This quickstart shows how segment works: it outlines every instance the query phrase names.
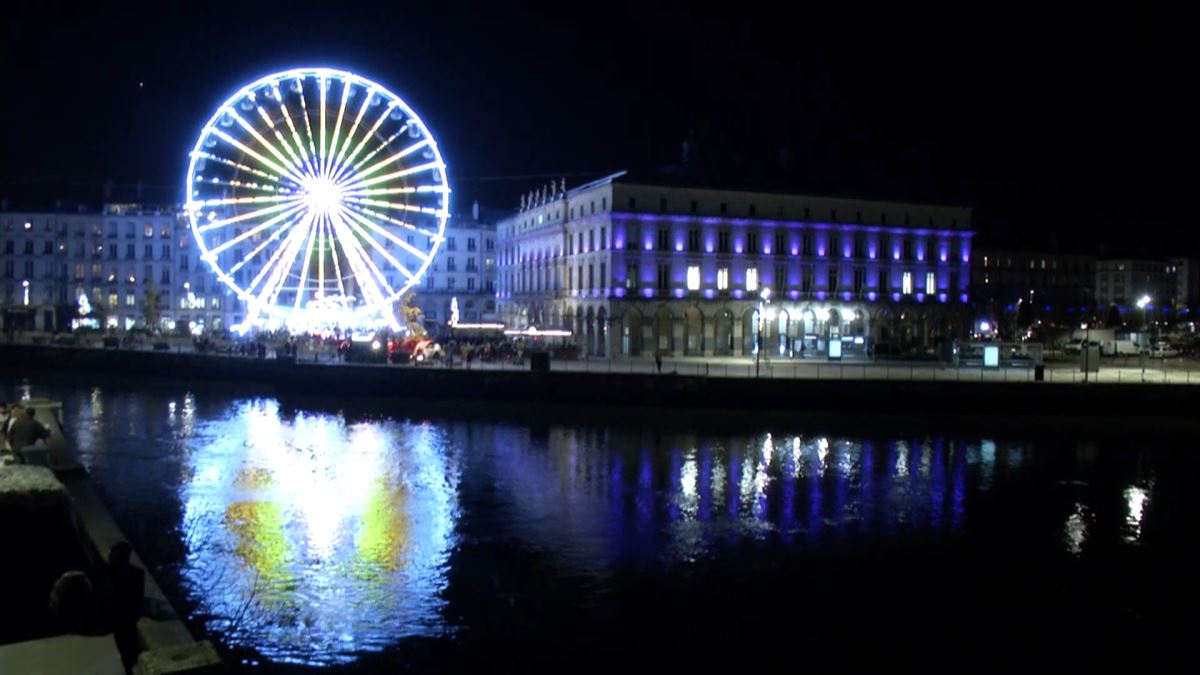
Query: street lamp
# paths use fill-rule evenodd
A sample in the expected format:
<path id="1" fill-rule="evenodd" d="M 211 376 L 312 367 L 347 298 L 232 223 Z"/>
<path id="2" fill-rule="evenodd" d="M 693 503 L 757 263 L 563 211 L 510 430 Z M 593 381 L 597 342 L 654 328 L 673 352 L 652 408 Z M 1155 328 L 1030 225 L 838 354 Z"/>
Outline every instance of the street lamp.
<path id="1" fill-rule="evenodd" d="M 758 312 L 755 360 L 755 376 L 759 377 L 760 361 L 763 348 L 763 332 L 765 325 L 765 305 L 769 303 L 770 295 L 770 287 L 763 287 L 760 293 L 760 301 L 758 305 Z"/>
<path id="2" fill-rule="evenodd" d="M 1083 347 L 1084 357 L 1084 381 L 1087 382 L 1089 373 L 1090 347 L 1090 321 L 1081 324 L 1081 328 L 1085 330 L 1085 339 Z"/>
<path id="3" fill-rule="evenodd" d="M 1137 307 L 1142 310 L 1143 317 L 1142 328 L 1146 328 L 1146 318 L 1147 306 L 1151 303 L 1152 299 L 1149 295 L 1143 295 L 1136 303 Z"/>

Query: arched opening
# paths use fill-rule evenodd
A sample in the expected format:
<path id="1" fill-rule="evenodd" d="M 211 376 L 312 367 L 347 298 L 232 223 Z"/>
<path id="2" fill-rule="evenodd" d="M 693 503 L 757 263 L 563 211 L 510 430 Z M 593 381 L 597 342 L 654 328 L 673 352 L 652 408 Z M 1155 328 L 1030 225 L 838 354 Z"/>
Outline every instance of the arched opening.
<path id="1" fill-rule="evenodd" d="M 585 324 L 586 338 L 586 342 L 585 353 L 589 355 L 596 353 L 596 342 L 595 319 L 594 308 L 588 307 L 586 314 Z"/>
<path id="2" fill-rule="evenodd" d="M 673 316 L 670 310 L 665 306 L 660 306 L 655 314 L 654 327 L 654 339 L 655 349 L 660 352 L 671 354 L 674 350 L 673 339 Z"/>
<path id="3" fill-rule="evenodd" d="M 720 356 L 732 354 L 734 349 L 733 320 L 733 313 L 728 309 L 723 309 L 718 311 L 714 318 L 714 354 Z"/>
<path id="4" fill-rule="evenodd" d="M 597 313 L 596 318 L 596 331 L 597 335 L 596 346 L 596 355 L 603 356 L 607 355 L 609 350 L 608 339 L 609 332 L 607 324 L 608 316 L 605 308 L 601 307 Z"/>
<path id="5" fill-rule="evenodd" d="M 684 351 L 685 355 L 702 355 L 704 347 L 703 340 L 703 316 L 698 307 L 693 306 L 686 309 L 684 313 L 685 324 L 684 345 Z"/>
<path id="6" fill-rule="evenodd" d="M 792 349 L 791 345 L 790 320 L 790 316 L 787 311 L 781 309 L 778 313 L 777 321 L 776 323 L 777 327 L 776 331 L 778 335 L 777 343 L 777 349 L 780 356 L 790 356 Z"/>
<path id="7" fill-rule="evenodd" d="M 640 356 L 643 350 L 642 313 L 636 308 L 631 307 L 624 314 L 621 331 L 622 353 L 632 356 Z"/>
<path id="8" fill-rule="evenodd" d="M 742 351 L 743 355 L 753 355 L 757 352 L 755 344 L 758 332 L 757 321 L 757 310 L 752 308 L 746 310 L 742 315 L 743 339 Z"/>

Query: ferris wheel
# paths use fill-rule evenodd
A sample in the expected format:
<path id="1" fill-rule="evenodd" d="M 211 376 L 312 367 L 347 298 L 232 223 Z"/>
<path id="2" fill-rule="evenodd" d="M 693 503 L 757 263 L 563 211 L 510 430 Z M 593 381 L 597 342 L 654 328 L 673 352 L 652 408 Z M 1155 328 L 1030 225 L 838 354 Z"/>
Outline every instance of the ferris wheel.
<path id="1" fill-rule="evenodd" d="M 406 102 L 380 85 L 349 72 L 310 67 L 276 73 L 247 85 L 219 106 L 201 132 L 192 150 L 186 180 L 186 212 L 203 261 L 247 306 L 245 325 L 284 326 L 297 330 L 388 325 L 399 328 L 393 306 L 424 277 L 444 237 L 450 193 L 445 164 L 432 134 Z"/>

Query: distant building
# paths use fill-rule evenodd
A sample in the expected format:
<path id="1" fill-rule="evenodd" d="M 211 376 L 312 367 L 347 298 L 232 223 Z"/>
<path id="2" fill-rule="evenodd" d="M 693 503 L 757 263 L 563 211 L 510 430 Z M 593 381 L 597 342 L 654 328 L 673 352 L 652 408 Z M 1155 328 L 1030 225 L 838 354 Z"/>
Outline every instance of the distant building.
<path id="1" fill-rule="evenodd" d="M 496 277 L 497 273 L 496 230 L 495 218 L 486 213 L 482 213 L 476 201 L 470 214 L 451 217 L 447 222 L 444 241 L 420 286 L 415 288 L 414 304 L 422 309 L 426 330 L 435 335 L 443 333 L 450 316 L 450 306 L 453 298 L 458 298 L 460 322 L 496 321 Z"/>
<path id="2" fill-rule="evenodd" d="M 1200 260 L 1184 258 L 1171 258 L 1167 260 L 1174 269 L 1176 274 L 1175 307 L 1179 309 L 1187 308 L 1200 309 Z"/>
<path id="3" fill-rule="evenodd" d="M 864 350 L 867 342 L 905 348 L 927 348 L 944 338 L 964 335 L 969 329 L 968 292 L 972 237 L 970 208 L 911 204 L 712 188 L 620 173 L 569 189 L 559 182 L 522 197 L 520 211 L 498 222 L 500 314 L 511 327 L 567 328 L 590 355 L 746 355 L 755 353 L 760 331 L 764 348 L 774 355 L 823 350 L 833 338 L 852 350 Z M 771 292 L 760 321 L 759 302 L 765 288 Z"/>
<path id="4" fill-rule="evenodd" d="M 98 212 L 0 212 L 3 246 L 0 259 L 0 322 L 5 330 L 35 330 L 52 332 L 70 330 L 75 322 L 89 318 L 101 319 L 104 327 L 126 329 L 145 326 L 145 300 L 151 292 L 158 295 L 158 330 L 184 331 L 191 327 L 222 329 L 241 320 L 241 306 L 232 295 L 198 260 L 186 217 L 177 207 L 154 207 L 137 204 L 107 204 Z M 86 296 L 91 312 L 86 316 L 80 315 L 80 296 Z"/>
<path id="5" fill-rule="evenodd" d="M 1104 306 L 1114 306 L 1122 313 L 1135 309 L 1139 299 L 1148 296 L 1157 312 L 1169 315 L 1173 309 L 1181 305 L 1177 265 L 1165 260 L 1141 259 L 1106 259 L 1097 262 L 1096 283 L 1097 302 Z"/>
<path id="6" fill-rule="evenodd" d="M 1030 302 L 1033 308 L 1032 316 L 1074 323 L 1079 314 L 1096 309 L 1096 269 L 1097 261 L 1096 256 L 977 248 L 971 264 L 971 295 L 977 307 L 988 308 L 994 316 L 1021 302 Z"/>

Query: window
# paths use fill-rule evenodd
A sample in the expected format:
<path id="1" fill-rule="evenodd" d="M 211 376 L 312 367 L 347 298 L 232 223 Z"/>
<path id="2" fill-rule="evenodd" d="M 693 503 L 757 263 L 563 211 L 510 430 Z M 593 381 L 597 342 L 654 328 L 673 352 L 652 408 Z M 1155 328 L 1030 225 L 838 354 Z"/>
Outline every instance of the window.
<path id="1" fill-rule="evenodd" d="M 752 217 L 756 216 L 756 205 L 752 203 L 752 204 L 749 205 L 748 210 L 748 215 Z"/>
<path id="2" fill-rule="evenodd" d="M 639 268 L 639 264 L 636 262 L 631 262 L 626 264 L 626 274 L 625 285 L 627 289 L 632 289 L 636 287 L 640 275 Z"/>
<path id="3" fill-rule="evenodd" d="M 866 270 L 862 268 L 856 268 L 854 272 L 854 292 L 857 294 L 861 294 L 865 285 Z"/>
<path id="4" fill-rule="evenodd" d="M 153 259 L 153 244 L 147 244 L 144 248 L 144 253 L 143 257 L 145 260 L 149 260 Z"/>
<path id="5" fill-rule="evenodd" d="M 905 260 L 913 260 L 913 243 L 911 239 L 907 238 L 903 240 L 903 256 Z"/>
<path id="6" fill-rule="evenodd" d="M 862 236 L 856 236 L 854 239 L 854 257 L 857 259 L 861 259 L 865 257 L 865 243 Z"/>
<path id="7" fill-rule="evenodd" d="M 590 262 L 587 267 L 588 271 L 588 282 L 586 288 L 591 289 L 595 289 L 594 265 Z"/>
<path id="8" fill-rule="evenodd" d="M 636 210 L 636 198 L 630 197 L 628 201 L 628 207 L 630 211 Z"/>
<path id="9" fill-rule="evenodd" d="M 456 283 L 456 279 L 453 277 L 447 277 L 447 289 L 452 291 L 455 287 Z"/>
<path id="10" fill-rule="evenodd" d="M 828 290 L 831 292 L 836 292 L 839 287 L 839 270 L 835 268 L 828 271 Z"/>
<path id="11" fill-rule="evenodd" d="M 590 207 L 590 214 L 595 214 L 596 211 L 594 199 L 589 203 Z"/>
<path id="12" fill-rule="evenodd" d="M 604 291 L 606 296 L 608 293 L 607 287 L 606 285 L 607 281 L 606 276 L 606 263 L 602 262 L 601 261 L 600 266 L 599 285 Z"/>
<path id="13" fill-rule="evenodd" d="M 135 259 L 135 244 L 128 244 L 126 252 L 126 259 Z"/>
<path id="14" fill-rule="evenodd" d="M 749 231 L 747 234 L 747 252 L 751 254 L 756 254 L 760 252 L 759 243 L 759 233 L 756 231 Z"/>
<path id="15" fill-rule="evenodd" d="M 727 214 L 728 210 L 728 204 L 726 203 L 720 203 L 719 209 L 721 214 Z"/>
<path id="16" fill-rule="evenodd" d="M 170 260 L 170 244 L 165 244 L 161 248 L 160 260 Z"/>
<path id="17" fill-rule="evenodd" d="M 782 292 L 787 288 L 787 270 L 785 265 L 776 265 L 774 271 L 774 286 L 777 291 Z"/>
<path id="18" fill-rule="evenodd" d="M 453 256 L 449 256 L 446 261 L 446 271 L 453 272 L 457 271 L 456 266 L 456 258 Z"/>
<path id="19" fill-rule="evenodd" d="M 467 280 L 467 290 L 474 290 L 475 286 L 475 281 L 476 281 L 474 277 L 469 277 Z"/>
<path id="20" fill-rule="evenodd" d="M 959 274 L 956 272 L 952 272 L 950 276 L 950 290 L 954 291 L 959 289 Z"/>
<path id="21" fill-rule="evenodd" d="M 601 211 L 603 211 L 607 210 L 607 199 L 606 197 L 602 197 L 601 204 Z"/>
<path id="22" fill-rule="evenodd" d="M 160 283 L 165 284 L 170 284 L 170 272 L 169 268 L 164 267 L 161 271 Z"/>
<path id="23" fill-rule="evenodd" d="M 831 214 L 830 218 L 831 222 L 838 222 L 837 211 L 838 210 L 835 209 L 831 210 Z"/>
<path id="24" fill-rule="evenodd" d="M 913 281 L 911 272 L 905 271 L 902 277 L 902 293 L 906 295 L 911 295 L 913 291 Z"/>
<path id="25" fill-rule="evenodd" d="M 887 292 L 890 288 L 890 279 L 888 270 L 884 269 L 879 271 L 878 276 L 878 287 L 881 292 Z"/>
<path id="26" fill-rule="evenodd" d="M 786 233 L 782 231 L 775 231 L 775 244 L 774 251 L 775 255 L 785 255 L 786 243 Z"/>
<path id="27" fill-rule="evenodd" d="M 811 293 L 813 285 L 814 273 L 813 268 L 810 266 L 804 268 L 802 272 L 802 292 L 806 294 Z"/>
<path id="28" fill-rule="evenodd" d="M 85 269 L 83 263 L 77 263 L 74 267 L 74 277 L 76 280 L 80 280 L 84 278 L 85 274 Z"/>
<path id="29" fill-rule="evenodd" d="M 700 287 L 700 267 L 696 265 L 692 265 L 687 267 L 687 289 L 690 291 L 697 291 Z"/>
<path id="30" fill-rule="evenodd" d="M 111 309 L 115 309 L 118 304 L 118 296 L 116 292 L 111 292 L 108 294 L 107 301 L 108 307 Z"/>
<path id="31" fill-rule="evenodd" d="M 727 291 L 729 287 L 729 267 L 722 267 L 718 269 L 717 276 L 717 287 L 718 291 Z"/>
<path id="32" fill-rule="evenodd" d="M 660 198 L 660 211 L 662 212 L 666 212 L 667 210 L 667 199 L 665 198 Z"/>
<path id="33" fill-rule="evenodd" d="M 53 242 L 49 240 L 44 241 L 43 253 L 47 255 L 53 255 Z M 1044 260 L 1043 265 L 1044 267 Z"/>
<path id="34" fill-rule="evenodd" d="M 600 248 L 603 250 L 607 249 L 606 228 L 601 226 L 600 233 Z"/>
<path id="35" fill-rule="evenodd" d="M 582 253 L 584 252 L 583 243 L 583 232 L 581 231 L 577 233 L 577 252 Z"/>
<path id="36" fill-rule="evenodd" d="M 595 245 L 595 230 L 588 230 L 588 251 L 592 251 L 596 250 Z"/>
<path id="37" fill-rule="evenodd" d="M 625 242 L 625 248 L 628 250 L 636 250 L 638 246 L 637 242 L 640 237 L 640 230 L 635 227 L 629 227 L 627 230 L 627 234 Z"/>
<path id="38" fill-rule="evenodd" d="M 152 238 L 154 235 L 154 226 L 149 224 L 144 227 L 144 238 Z"/>
<path id="39" fill-rule="evenodd" d="M 568 235 L 567 239 L 568 251 L 568 255 L 574 255 L 575 251 L 575 238 L 569 235 Z"/>
<path id="40" fill-rule="evenodd" d="M 452 251 L 456 250 L 456 242 L 455 237 L 451 236 L 446 239 L 446 248 L 448 251 Z"/>
<path id="41" fill-rule="evenodd" d="M 720 230 L 718 234 L 718 252 L 728 254 L 730 249 L 730 234 L 728 230 Z"/>
<path id="42" fill-rule="evenodd" d="M 476 239 L 473 237 L 469 237 L 467 240 L 467 251 L 476 251 Z"/>
<path id="43" fill-rule="evenodd" d="M 690 212 L 694 214 L 698 212 L 698 201 L 692 200 L 690 203 Z"/>
<path id="44" fill-rule="evenodd" d="M 813 254 L 813 235 L 810 233 L 805 233 L 802 238 L 802 255 L 810 258 Z"/>
<path id="45" fill-rule="evenodd" d="M 24 254 L 34 254 L 34 240 L 27 240 L 24 244 Z"/>
<path id="46" fill-rule="evenodd" d="M 936 284 L 936 278 L 934 272 L 927 272 L 926 277 L 925 290 L 926 294 L 935 294 L 937 289 Z"/>
<path id="47" fill-rule="evenodd" d="M 746 270 L 746 290 L 749 292 L 753 292 L 758 290 L 758 269 L 751 267 Z"/>
<path id="48" fill-rule="evenodd" d="M 670 272 L 670 265 L 666 263 L 658 264 L 657 288 L 660 290 L 669 290 Z"/>
<path id="49" fill-rule="evenodd" d="M 664 251 L 668 250 L 669 242 L 669 230 L 665 228 L 660 228 L 658 231 L 658 235 L 657 250 Z"/>
<path id="50" fill-rule="evenodd" d="M 469 272 L 473 272 L 478 271 L 477 260 L 475 257 L 468 257 L 466 260 L 466 270 Z"/>
<path id="51" fill-rule="evenodd" d="M 696 252 L 699 250 L 700 232 L 698 228 L 691 228 L 688 232 L 688 241 L 687 250 L 690 252 Z"/>

